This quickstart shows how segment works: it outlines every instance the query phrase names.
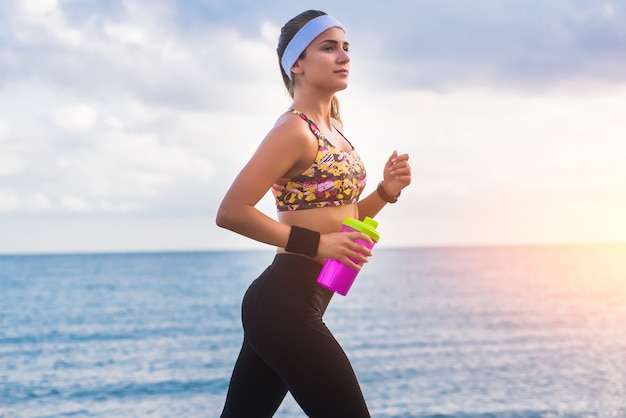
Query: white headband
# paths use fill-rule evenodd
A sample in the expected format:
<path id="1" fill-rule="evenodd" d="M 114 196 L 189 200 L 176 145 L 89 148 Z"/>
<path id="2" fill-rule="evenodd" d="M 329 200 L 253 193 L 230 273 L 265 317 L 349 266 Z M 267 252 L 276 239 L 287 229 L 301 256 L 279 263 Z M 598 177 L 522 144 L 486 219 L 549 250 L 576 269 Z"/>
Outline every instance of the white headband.
<path id="1" fill-rule="evenodd" d="M 315 38 L 323 32 L 331 28 L 336 27 L 340 28 L 346 32 L 341 23 L 334 18 L 328 15 L 322 15 L 311 20 L 302 27 L 291 40 L 286 47 L 281 60 L 281 64 L 283 69 L 290 80 L 292 79 L 291 68 L 295 63 L 302 53 Z"/>

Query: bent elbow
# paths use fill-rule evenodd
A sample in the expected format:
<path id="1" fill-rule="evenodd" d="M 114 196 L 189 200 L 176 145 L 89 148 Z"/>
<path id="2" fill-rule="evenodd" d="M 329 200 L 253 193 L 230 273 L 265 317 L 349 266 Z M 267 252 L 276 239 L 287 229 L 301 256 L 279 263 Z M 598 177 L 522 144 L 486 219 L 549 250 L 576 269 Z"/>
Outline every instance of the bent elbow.
<path id="1" fill-rule="evenodd" d="M 228 226 L 230 225 L 229 218 L 227 212 L 221 208 L 220 208 L 217 213 L 215 220 L 217 226 L 221 228 L 224 228 L 229 229 Z"/>
<path id="2" fill-rule="evenodd" d="M 218 210 L 215 221 L 218 227 L 227 229 L 233 231 L 237 229 L 241 216 L 240 212 L 233 207 L 228 205 L 221 205 Z"/>

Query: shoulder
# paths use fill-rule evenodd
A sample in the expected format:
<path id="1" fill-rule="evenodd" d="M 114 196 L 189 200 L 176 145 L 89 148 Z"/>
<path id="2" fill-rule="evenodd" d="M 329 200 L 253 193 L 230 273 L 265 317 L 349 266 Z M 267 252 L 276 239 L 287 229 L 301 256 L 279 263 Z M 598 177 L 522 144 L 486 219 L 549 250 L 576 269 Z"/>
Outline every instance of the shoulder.
<path id="1" fill-rule="evenodd" d="M 311 132 L 307 122 L 301 119 L 298 115 L 287 113 L 281 115 L 276 121 L 274 125 L 262 141 L 256 153 L 256 158 L 278 158 L 282 161 L 289 162 L 293 165 L 299 164 L 303 161 L 308 161 L 317 151 L 318 146 L 316 137 Z"/>
<path id="2" fill-rule="evenodd" d="M 280 115 L 275 124 L 274 128 L 290 131 L 298 135 L 305 134 L 309 135 L 312 133 L 311 128 L 308 121 L 303 117 L 296 113 L 286 112 Z"/>
<path id="3" fill-rule="evenodd" d="M 296 114 L 290 113 L 284 113 L 278 118 L 273 127 L 267 135 L 266 140 L 279 143 L 288 148 L 297 147 L 301 147 L 313 143 L 317 143 L 316 139 L 312 132 L 308 123 Z"/>

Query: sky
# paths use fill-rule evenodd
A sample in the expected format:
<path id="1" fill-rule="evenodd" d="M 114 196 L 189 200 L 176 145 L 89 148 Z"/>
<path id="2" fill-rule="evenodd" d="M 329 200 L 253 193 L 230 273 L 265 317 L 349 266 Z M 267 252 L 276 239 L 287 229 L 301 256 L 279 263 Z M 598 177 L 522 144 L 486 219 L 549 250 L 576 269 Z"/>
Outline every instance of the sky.
<path id="1" fill-rule="evenodd" d="M 354 1 L 150 0 L 1 0 L 0 5 L 0 254 L 33 253 L 216 250 L 268 248 L 215 225 L 216 210 L 227 188 L 290 101 L 281 80 L 275 50 L 281 25 L 306 9 L 324 10 L 346 25 L 352 60 L 349 89 L 339 93 L 346 135 L 355 146 L 369 169 L 366 193 L 372 192 L 381 178 L 383 164 L 393 150 L 410 153 L 413 180 L 396 205 L 389 205 L 378 215 L 381 247 L 626 242 L 626 1 L 576 0 L 430 0 L 371 2 Z M 275 209 L 269 193 L 257 208 L 274 217 Z"/>

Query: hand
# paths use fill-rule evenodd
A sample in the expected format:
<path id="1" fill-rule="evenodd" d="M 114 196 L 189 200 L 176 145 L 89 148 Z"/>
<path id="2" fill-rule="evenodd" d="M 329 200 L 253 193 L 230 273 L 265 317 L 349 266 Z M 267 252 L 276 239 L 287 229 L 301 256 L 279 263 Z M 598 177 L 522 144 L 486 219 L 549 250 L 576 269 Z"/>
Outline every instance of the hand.
<path id="1" fill-rule="evenodd" d="M 368 262 L 368 257 L 372 256 L 372 251 L 367 247 L 357 242 L 357 240 L 361 240 L 373 246 L 374 242 L 371 238 L 362 232 L 355 231 L 353 232 L 340 232 L 321 235 L 317 254 L 316 258 L 323 262 L 329 258 L 335 259 L 345 264 L 351 268 L 357 270 L 361 270 L 361 264 Z"/>
<path id="2" fill-rule="evenodd" d="M 408 161 L 409 159 L 409 154 L 403 154 L 399 155 L 397 151 L 394 150 L 385 165 L 383 173 L 383 188 L 386 193 L 391 196 L 397 196 L 401 190 L 408 186 L 411 182 L 411 168 Z"/>

